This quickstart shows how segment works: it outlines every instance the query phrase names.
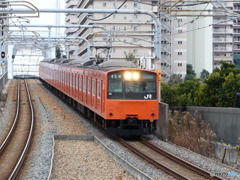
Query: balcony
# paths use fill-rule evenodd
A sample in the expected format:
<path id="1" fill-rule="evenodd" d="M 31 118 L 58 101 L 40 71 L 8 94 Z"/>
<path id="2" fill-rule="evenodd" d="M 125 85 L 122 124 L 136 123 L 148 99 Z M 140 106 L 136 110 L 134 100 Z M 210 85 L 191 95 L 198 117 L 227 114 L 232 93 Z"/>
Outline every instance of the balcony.
<path id="1" fill-rule="evenodd" d="M 240 50 L 240 46 L 238 44 L 237 46 L 233 46 L 233 50 L 235 51 L 235 50 L 239 51 Z"/>
<path id="2" fill-rule="evenodd" d="M 213 43 L 232 43 L 232 38 L 213 38 Z"/>
<path id="3" fill-rule="evenodd" d="M 214 26 L 228 25 L 232 25 L 233 23 L 233 22 L 226 19 L 217 19 L 219 20 L 215 19 L 213 21 Z"/>
<path id="4" fill-rule="evenodd" d="M 240 22 L 235 22 L 233 25 L 234 27 L 239 26 L 240 26 Z"/>
<path id="5" fill-rule="evenodd" d="M 66 8 L 73 8 L 77 6 L 78 2 L 77 0 L 71 0 L 66 4 Z"/>
<path id="6" fill-rule="evenodd" d="M 215 47 L 213 48 L 214 52 L 219 52 L 217 51 L 222 52 L 227 52 L 225 51 L 229 52 L 230 51 L 231 52 L 232 51 L 232 47 Z"/>
<path id="7" fill-rule="evenodd" d="M 233 39 L 233 42 L 237 42 L 235 43 L 240 42 L 240 38 L 238 37 L 237 37 Z"/>
<path id="8" fill-rule="evenodd" d="M 83 1 L 78 1 L 77 6 L 77 8 L 89 8 L 87 7 L 93 4 L 93 0 L 81 0 Z"/>
<path id="9" fill-rule="evenodd" d="M 238 29 L 236 30 L 234 30 L 233 34 L 240 34 L 240 30 Z"/>
<path id="10" fill-rule="evenodd" d="M 213 33 L 218 34 L 232 34 L 233 32 L 233 30 L 231 29 L 213 29 Z"/>
<path id="11" fill-rule="evenodd" d="M 77 24 L 79 19 L 77 17 L 75 14 L 68 14 L 65 18 L 65 22 L 72 24 Z"/>
<path id="12" fill-rule="evenodd" d="M 214 56 L 214 61 L 223 61 L 221 60 L 228 61 L 232 61 L 232 56 Z"/>
<path id="13" fill-rule="evenodd" d="M 82 24 L 88 24 L 85 22 L 89 19 L 87 19 L 88 14 L 80 14 L 82 15 L 78 16 L 78 22 L 76 23 L 84 25 Z"/>
<path id="14" fill-rule="evenodd" d="M 238 7 L 235 6 L 233 10 L 233 11 L 238 12 L 240 12 L 240 7 L 236 6 Z"/>

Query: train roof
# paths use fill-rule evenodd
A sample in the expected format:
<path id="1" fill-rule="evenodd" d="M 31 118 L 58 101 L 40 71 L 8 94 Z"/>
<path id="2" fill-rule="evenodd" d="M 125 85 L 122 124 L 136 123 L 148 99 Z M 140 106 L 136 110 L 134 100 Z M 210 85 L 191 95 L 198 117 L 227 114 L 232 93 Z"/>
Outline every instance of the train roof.
<path id="1" fill-rule="evenodd" d="M 43 62 L 47 62 L 55 64 L 63 64 L 66 66 L 68 66 L 80 68 L 94 69 L 102 71 L 108 71 L 117 69 L 130 68 L 137 68 L 136 64 L 130 61 L 122 60 L 115 60 L 103 61 L 105 62 L 98 61 L 94 58 L 92 58 L 88 61 L 72 60 L 62 60 L 62 61 L 54 59 L 47 60 L 43 60 Z"/>
<path id="2" fill-rule="evenodd" d="M 108 60 L 110 61 L 106 61 L 98 65 L 99 69 L 100 70 L 105 71 L 117 69 L 126 68 L 137 68 L 136 64 L 132 63 L 134 62 L 123 60 Z"/>

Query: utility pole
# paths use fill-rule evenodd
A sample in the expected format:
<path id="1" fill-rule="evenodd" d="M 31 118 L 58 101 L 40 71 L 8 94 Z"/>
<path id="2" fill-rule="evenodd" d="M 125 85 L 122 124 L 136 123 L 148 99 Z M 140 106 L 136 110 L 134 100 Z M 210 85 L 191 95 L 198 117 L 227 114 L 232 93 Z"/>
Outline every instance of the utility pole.
<path id="1" fill-rule="evenodd" d="M 54 24 L 59 25 L 60 25 L 60 14 L 58 13 L 56 13 L 56 23 Z M 56 28 L 56 35 L 54 36 L 59 37 L 60 35 L 60 29 L 58 28 Z M 56 0 L 56 9 L 60 9 L 60 4 L 59 0 Z"/>

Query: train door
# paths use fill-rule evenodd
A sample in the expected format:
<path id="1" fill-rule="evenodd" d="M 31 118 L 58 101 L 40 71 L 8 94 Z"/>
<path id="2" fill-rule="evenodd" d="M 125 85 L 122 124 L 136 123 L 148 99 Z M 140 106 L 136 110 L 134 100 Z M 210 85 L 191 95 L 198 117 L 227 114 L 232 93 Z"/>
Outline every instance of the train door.
<path id="1" fill-rule="evenodd" d="M 68 84 L 69 89 L 68 87 L 68 93 L 71 97 L 72 89 L 72 79 L 71 72 L 69 72 L 68 75 L 68 80 L 69 78 Z"/>
<path id="2" fill-rule="evenodd" d="M 79 98 L 78 95 L 79 93 L 78 92 L 79 88 L 78 85 L 79 87 L 78 80 L 79 75 L 76 73 L 75 76 L 75 98 L 78 99 Z"/>
<path id="3" fill-rule="evenodd" d="M 73 82 L 72 73 L 71 72 L 69 73 L 70 79 L 70 96 L 72 96 L 73 86 Z"/>
<path id="4" fill-rule="evenodd" d="M 86 91 L 87 87 L 86 80 L 87 77 L 83 77 L 83 104 L 86 105 L 87 96 L 86 95 Z"/>
<path id="5" fill-rule="evenodd" d="M 56 87 L 59 88 L 59 72 L 57 67 L 56 66 L 55 71 L 57 75 L 55 76 L 57 76 L 56 81 Z"/>
<path id="6" fill-rule="evenodd" d="M 60 78 L 61 76 L 60 83 L 60 88 L 62 92 L 63 89 L 62 85 L 63 81 L 63 72 L 64 71 L 60 70 Z"/>
<path id="7" fill-rule="evenodd" d="M 102 107 L 101 92 L 101 81 L 97 81 L 97 110 L 100 112 L 102 112 L 102 108 L 100 107 Z"/>
<path id="8" fill-rule="evenodd" d="M 64 75 L 63 87 L 64 85 L 64 93 L 66 93 L 66 83 L 65 85 L 66 81 L 66 72 L 65 70 L 63 75 Z"/>
<path id="9" fill-rule="evenodd" d="M 105 93 L 106 95 L 105 89 L 105 85 L 101 79 L 101 88 L 100 86 L 101 90 L 101 104 L 102 102 L 101 108 L 101 112 L 104 113 L 105 111 L 105 97 L 106 99 Z"/>
<path id="10" fill-rule="evenodd" d="M 76 79 L 75 78 L 76 74 L 74 73 L 72 73 L 72 97 L 75 98 L 75 91 L 76 85 L 75 81 Z"/>
<path id="11" fill-rule="evenodd" d="M 94 79 L 92 79 L 92 106 L 95 110 L 96 106 L 96 80 Z"/>
<path id="12" fill-rule="evenodd" d="M 82 84 L 83 80 L 83 76 L 81 75 L 79 75 L 79 98 L 80 102 L 83 102 L 83 85 Z"/>
<path id="13" fill-rule="evenodd" d="M 69 79 L 68 72 L 66 70 L 66 75 L 65 84 L 66 94 L 69 94 L 69 87 L 68 86 L 69 81 L 68 77 Z"/>
<path id="14" fill-rule="evenodd" d="M 87 104 L 91 106 L 91 98 L 92 100 L 91 95 L 92 92 L 90 91 L 92 90 L 91 87 L 92 83 L 91 80 L 92 82 L 91 77 L 88 77 L 87 90 Z"/>

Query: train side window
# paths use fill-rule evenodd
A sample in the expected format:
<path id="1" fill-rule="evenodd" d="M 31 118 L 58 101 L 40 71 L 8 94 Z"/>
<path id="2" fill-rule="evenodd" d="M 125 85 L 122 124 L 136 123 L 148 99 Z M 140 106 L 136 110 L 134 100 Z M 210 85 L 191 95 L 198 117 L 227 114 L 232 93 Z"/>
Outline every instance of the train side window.
<path id="1" fill-rule="evenodd" d="M 101 83 L 99 82 L 97 82 L 97 97 L 100 98 L 101 98 Z"/>
<path id="2" fill-rule="evenodd" d="M 78 74 L 76 74 L 75 85 L 76 89 L 78 89 Z"/>
<path id="3" fill-rule="evenodd" d="M 70 86 L 72 86 L 73 85 L 72 80 L 72 73 L 70 73 Z"/>
<path id="4" fill-rule="evenodd" d="M 96 93 L 96 81 L 94 80 L 92 80 L 92 93 L 94 97 Z"/>
<path id="5" fill-rule="evenodd" d="M 80 74 L 79 81 L 79 89 L 82 90 L 82 76 Z"/>
<path id="6" fill-rule="evenodd" d="M 86 78 L 83 78 L 83 91 L 86 92 Z"/>
<path id="7" fill-rule="evenodd" d="M 66 85 L 68 81 L 68 73 L 66 71 L 65 83 Z"/>
<path id="8" fill-rule="evenodd" d="M 89 78 L 88 81 L 88 94 L 90 94 L 91 90 L 91 78 Z"/>
<path id="9" fill-rule="evenodd" d="M 72 72 L 72 86 L 75 87 L 76 82 L 75 84 L 75 80 L 74 76 L 75 76 Z"/>

